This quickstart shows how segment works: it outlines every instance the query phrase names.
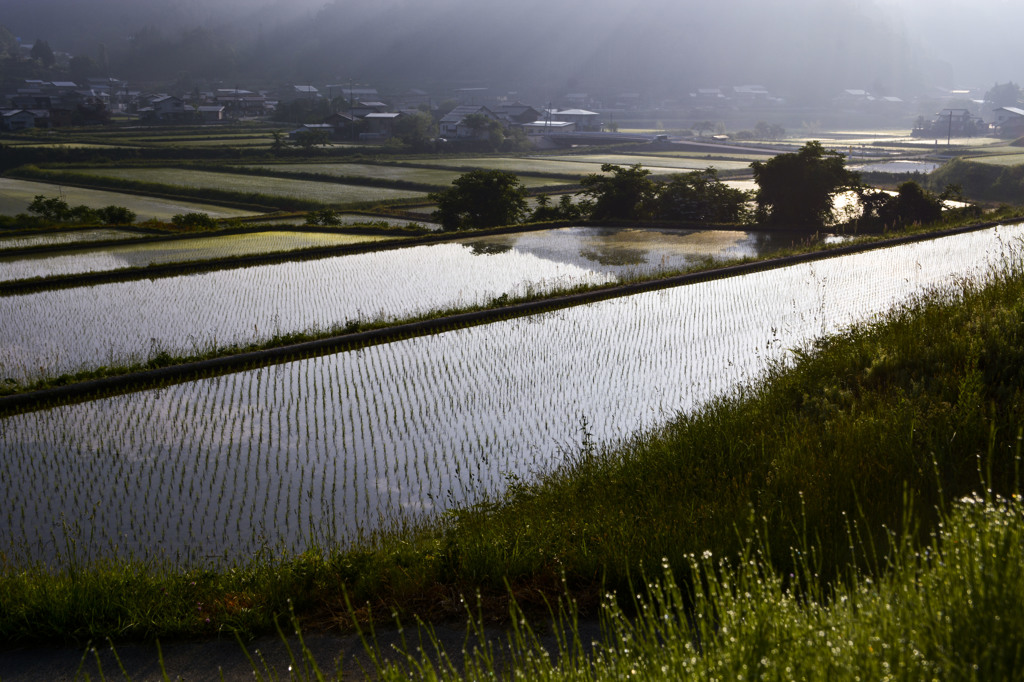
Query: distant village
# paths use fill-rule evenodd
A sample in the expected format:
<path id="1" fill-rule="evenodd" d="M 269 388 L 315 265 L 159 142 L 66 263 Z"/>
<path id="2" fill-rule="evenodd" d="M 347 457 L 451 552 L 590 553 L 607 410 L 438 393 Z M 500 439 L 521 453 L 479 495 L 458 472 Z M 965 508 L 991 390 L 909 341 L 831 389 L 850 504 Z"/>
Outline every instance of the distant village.
<path id="1" fill-rule="evenodd" d="M 0 130 L 5 132 L 105 124 L 115 120 L 129 120 L 141 125 L 221 124 L 246 120 L 278 120 L 293 139 L 312 133 L 325 140 L 385 141 L 393 137 L 402 117 L 430 114 L 438 141 L 486 140 L 496 125 L 540 144 L 542 139 L 566 135 L 617 135 L 617 120 L 633 120 L 637 111 L 664 112 L 665 118 L 689 117 L 692 134 L 721 140 L 739 134 L 725 130 L 722 121 L 753 116 L 787 118 L 802 115 L 861 117 L 894 129 L 913 120 L 910 132 L 919 137 L 996 136 L 1010 138 L 1024 136 L 1024 107 L 995 105 L 984 100 L 984 91 L 936 91 L 929 101 L 908 102 L 894 96 L 877 96 L 865 90 L 849 89 L 838 92 L 826 110 L 806 112 L 796 110 L 763 86 L 750 85 L 699 89 L 674 100 L 653 103 L 636 93 L 617 94 L 609 98 L 579 93 L 564 94 L 557 106 L 523 103 L 515 93 L 499 93 L 487 88 L 461 88 L 437 94 L 415 89 L 386 95 L 375 88 L 345 84 L 294 84 L 271 90 L 234 87 L 199 90 L 183 95 L 148 91 L 123 80 L 108 77 L 71 81 L 22 80 L 0 84 Z M 738 133 L 757 139 L 777 139 L 785 131 L 780 125 L 759 122 L 754 130 Z M 935 114 L 914 116 L 915 111 L 930 110 Z"/>

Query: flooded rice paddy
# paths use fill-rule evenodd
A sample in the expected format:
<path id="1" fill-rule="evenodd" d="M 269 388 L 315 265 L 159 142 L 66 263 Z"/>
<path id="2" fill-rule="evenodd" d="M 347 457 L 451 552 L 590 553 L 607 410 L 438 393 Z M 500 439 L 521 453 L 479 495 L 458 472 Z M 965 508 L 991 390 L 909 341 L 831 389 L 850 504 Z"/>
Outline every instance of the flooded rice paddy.
<path id="1" fill-rule="evenodd" d="M 500 492 L 509 474 L 525 476 L 558 465 L 578 441 L 582 421 L 599 441 L 624 437 L 759 377 L 767 366 L 819 336 L 872 317 L 929 288 L 985 275 L 1005 258 L 1024 231 L 1020 224 L 616 299 L 558 311 L 7 418 L 0 421 L 0 495 L 6 500 L 0 520 L 0 550 L 11 560 L 67 561 L 67 555 L 161 557 L 181 563 L 202 564 L 283 549 L 300 550 L 314 537 L 342 542 L 399 518 L 414 518 Z"/>
<path id="2" fill-rule="evenodd" d="M 24 257 L 4 258 L 0 255 L 0 281 L 106 271 L 134 267 L 289 251 L 298 249 L 379 241 L 388 237 L 372 235 L 359 235 L 288 231 L 268 231 L 242 234 L 192 238 L 109 247 L 92 251 L 79 251 L 61 254 L 50 253 Z"/>
<path id="3" fill-rule="evenodd" d="M 157 353 L 198 354 L 214 347 L 249 343 L 292 332 L 322 330 L 355 322 L 402 319 L 440 309 L 483 305 L 503 295 L 515 297 L 585 284 L 605 284 L 635 275 L 671 270 L 708 258 L 722 259 L 763 254 L 790 242 L 752 233 L 711 231 L 671 233 L 652 230 L 594 230 L 586 227 L 557 230 L 408 248 L 173 277 L 104 284 L 0 298 L 0 378 L 22 382 L 73 371 L 148 359 Z"/>
<path id="4" fill-rule="evenodd" d="M 4 249 L 17 249 L 101 241 L 107 241 L 138 238 L 146 234 L 129 230 L 123 230 L 112 228 L 102 228 L 94 229 L 81 229 L 54 230 L 31 234 L 24 234 L 13 236 L 6 236 L 0 233 L 0 255 Z"/>

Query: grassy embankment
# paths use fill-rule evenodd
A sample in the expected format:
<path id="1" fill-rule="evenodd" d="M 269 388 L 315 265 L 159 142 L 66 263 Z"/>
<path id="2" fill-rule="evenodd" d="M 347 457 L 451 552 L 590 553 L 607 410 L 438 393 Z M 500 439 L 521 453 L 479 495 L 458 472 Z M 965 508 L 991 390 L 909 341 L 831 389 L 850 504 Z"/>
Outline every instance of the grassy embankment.
<path id="1" fill-rule="evenodd" d="M 891 532 L 926 540 L 948 502 L 982 488 L 1005 495 L 1017 491 L 1024 394 L 1024 271 L 1019 264 L 983 288 L 965 283 L 955 295 L 936 295 L 891 313 L 883 322 L 850 330 L 800 352 L 793 368 L 777 368 L 762 382 L 609 449 L 591 443 L 584 430 L 580 446 L 560 468 L 531 481 L 513 480 L 505 497 L 445 515 L 430 527 L 392 530 L 350 548 L 316 547 L 299 556 L 262 555 L 229 568 L 178 568 L 148 564 L 112 563 L 27 568 L 0 563 L 0 641 L 10 644 L 207 636 L 236 630 L 249 633 L 273 631 L 275 619 L 293 608 L 303 627 L 348 627 L 397 610 L 406 618 L 462 618 L 461 596 L 478 594 L 485 618 L 507 616 L 511 597 L 529 611 L 569 590 L 583 614 L 593 613 L 608 590 L 630 595 L 644 575 L 658 575 L 666 561 L 686 596 L 704 585 L 692 567 L 695 556 L 737 557 L 759 531 L 770 540 L 757 558 L 778 574 L 764 589 L 798 588 L 804 595 L 828 597 L 828 585 L 885 579 Z M 934 599 L 910 594 L 902 604 L 921 603 L 915 626 L 954 646 L 973 620 L 985 620 L 989 591 L 945 608 L 940 598 L 961 596 L 969 579 L 986 586 L 988 573 L 962 576 L 946 571 L 935 580 L 950 581 Z M 757 644 L 765 632 L 784 632 L 794 623 L 825 623 L 816 601 L 779 595 L 780 612 L 773 613 L 748 584 L 730 598 L 757 616 L 743 623 L 760 624 L 764 631 L 736 630 L 744 642 Z M 996 652 L 1023 652 L 1020 575 L 1014 583 L 997 587 L 1017 599 L 1003 622 L 978 630 L 984 637 L 1001 628 L 1016 639 L 991 641 Z M 721 642 L 735 614 L 722 612 L 705 636 Z M 997 553 L 983 570 L 997 571 L 1021 565 L 1010 554 L 1008 567 Z M 931 580 L 907 561 L 908 574 L 890 580 Z M 876 641 L 911 658 L 902 642 Z M 981 540 L 981 529 L 961 530 L 965 540 Z M 849 607 L 835 606 L 847 618 L 867 616 Z M 843 642 L 836 645 L 851 656 L 855 649 Z"/>
<path id="2" fill-rule="evenodd" d="M 922 546 L 907 535 L 893 536 L 885 570 L 872 577 L 851 570 L 828 589 L 822 589 L 815 573 L 814 554 L 797 558 L 795 575 L 782 574 L 763 558 L 764 544 L 754 540 L 732 562 L 706 554 L 689 558 L 687 572 L 701 579 L 681 585 L 668 567 L 645 585 L 643 596 L 624 610 L 611 598 L 602 605 L 603 641 L 596 644 L 584 639 L 572 608 L 563 609 L 555 627 L 555 648 L 541 646 L 534 630 L 516 620 L 506 641 L 471 636 L 465 659 L 439 646 L 428 630 L 419 634 L 426 647 L 416 651 L 417 635 L 408 636 L 404 655 L 372 648 L 375 680 L 445 679 L 615 680 L 628 679 L 891 680 L 1015 680 L 1024 662 L 1024 570 L 1024 507 L 1018 499 L 976 496 L 957 501 L 942 517 L 942 527 Z M 297 669 L 309 675 L 304 679 L 335 679 L 331 666 L 302 648 L 296 653 Z M 851 532 L 851 545 L 858 547 L 856 536 Z M 477 624 L 469 632 L 484 633 Z"/>

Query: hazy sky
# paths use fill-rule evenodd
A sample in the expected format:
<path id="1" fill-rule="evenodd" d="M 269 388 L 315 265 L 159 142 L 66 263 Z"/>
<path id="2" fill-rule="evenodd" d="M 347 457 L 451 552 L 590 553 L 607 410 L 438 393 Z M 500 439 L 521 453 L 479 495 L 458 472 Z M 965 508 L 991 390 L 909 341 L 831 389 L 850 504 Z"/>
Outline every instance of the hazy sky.
<path id="1" fill-rule="evenodd" d="M 949 62 L 956 82 L 949 85 L 983 85 L 1012 80 L 1019 83 L 1024 79 L 1024 43 L 1021 39 L 1021 28 L 1024 24 L 1024 4 L 1018 0 L 986 0 L 982 2 L 968 2 L 964 0 L 875 0 L 874 4 L 902 25 L 903 30 L 937 58 Z"/>

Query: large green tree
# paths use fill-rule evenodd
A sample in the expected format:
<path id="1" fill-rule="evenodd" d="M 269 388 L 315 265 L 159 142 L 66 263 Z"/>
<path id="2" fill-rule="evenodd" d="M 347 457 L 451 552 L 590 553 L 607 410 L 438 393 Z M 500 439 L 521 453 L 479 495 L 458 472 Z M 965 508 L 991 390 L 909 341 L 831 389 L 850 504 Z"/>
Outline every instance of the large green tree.
<path id="1" fill-rule="evenodd" d="M 430 114 L 426 112 L 420 111 L 412 114 L 401 116 L 395 121 L 393 131 L 395 136 L 405 144 L 417 151 L 429 148 L 437 134 L 437 126 Z"/>
<path id="2" fill-rule="evenodd" d="M 941 220 L 945 200 L 958 195 L 959 189 L 954 186 L 948 186 L 943 193 L 936 195 L 929 192 L 913 181 L 908 181 L 899 185 L 896 195 L 887 192 L 862 190 L 859 194 L 863 212 L 861 220 L 865 225 L 893 228 L 916 223 L 923 224 L 933 223 Z"/>
<path id="3" fill-rule="evenodd" d="M 52 67 L 55 62 L 55 56 L 49 44 L 44 40 L 36 39 L 30 52 L 30 57 L 34 60 L 38 61 L 41 65 L 47 68 Z"/>
<path id="4" fill-rule="evenodd" d="M 438 207 L 433 216 L 445 230 L 472 229 L 514 224 L 520 222 L 527 211 L 527 191 L 516 175 L 496 170 L 476 170 L 464 174 L 452 182 L 452 188 L 428 195 L 430 199 L 436 202 Z"/>
<path id="5" fill-rule="evenodd" d="M 651 172 L 638 163 L 627 167 L 606 163 L 601 166 L 602 174 L 590 174 L 581 179 L 580 184 L 583 189 L 582 193 L 592 200 L 591 215 L 595 220 L 616 219 L 632 220 L 648 217 L 652 209 L 651 204 L 658 191 L 658 185 L 649 177 Z"/>
<path id="6" fill-rule="evenodd" d="M 808 142 L 797 152 L 778 155 L 764 162 L 756 161 L 751 164 L 758 189 L 756 193 L 758 223 L 802 229 L 818 229 L 835 221 L 834 196 L 842 191 L 856 189 L 861 185 L 859 175 L 845 167 L 845 155 L 826 149 L 817 141 Z"/>
<path id="7" fill-rule="evenodd" d="M 728 186 L 719 179 L 716 168 L 709 168 L 671 176 L 668 182 L 659 185 L 657 196 L 654 202 L 654 217 L 663 220 L 680 220 L 689 222 L 734 223 L 744 222 L 748 213 L 747 205 L 751 198 L 751 193 Z"/>

